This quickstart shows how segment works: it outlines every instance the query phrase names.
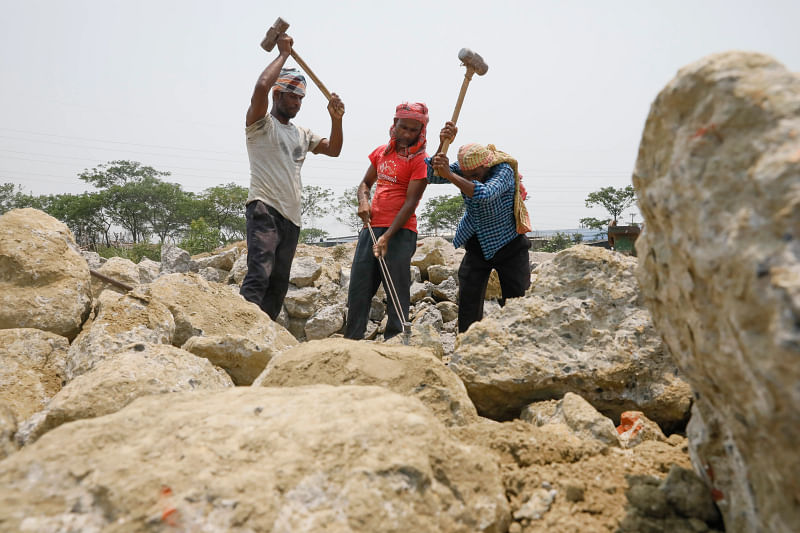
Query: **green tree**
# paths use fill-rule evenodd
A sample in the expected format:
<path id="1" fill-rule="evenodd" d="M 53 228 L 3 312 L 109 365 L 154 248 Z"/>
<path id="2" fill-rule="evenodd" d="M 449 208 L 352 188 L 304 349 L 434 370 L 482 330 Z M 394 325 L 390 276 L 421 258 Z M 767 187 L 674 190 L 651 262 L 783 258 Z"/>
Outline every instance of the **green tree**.
<path id="1" fill-rule="evenodd" d="M 102 164 L 90 170 L 86 170 L 79 175 L 80 179 L 104 191 L 106 203 L 105 209 L 110 219 L 116 224 L 128 232 L 133 242 L 147 241 L 152 228 L 152 220 L 160 217 L 151 213 L 151 203 L 155 198 L 157 186 L 163 182 L 160 178 L 170 176 L 169 172 L 158 171 L 151 167 L 142 165 L 134 161 L 119 160 Z M 159 234 L 163 233 L 163 228 L 159 228 Z"/>
<path id="2" fill-rule="evenodd" d="M 299 241 L 307 244 L 319 242 L 322 239 L 326 238 L 329 234 L 329 232 L 318 228 L 303 228 L 300 230 L 299 237 Z"/>
<path id="3" fill-rule="evenodd" d="M 30 208 L 43 209 L 44 201 L 42 197 L 25 194 L 21 186 L 10 183 L 0 184 L 0 215 L 12 209 L 32 207 Z"/>
<path id="4" fill-rule="evenodd" d="M 465 206 L 461 194 L 456 194 L 458 195 L 433 197 L 428 200 L 419 217 L 427 231 L 438 235 L 439 230 L 445 230 L 453 234 L 464 213 Z"/>
<path id="5" fill-rule="evenodd" d="M 573 240 L 567 233 L 557 232 L 552 236 L 542 248 L 542 251 L 549 252 L 557 252 L 573 245 Z"/>
<path id="6" fill-rule="evenodd" d="M 104 210 L 104 194 L 100 192 L 87 192 L 77 195 L 67 194 L 51 195 L 46 198 L 43 208 L 47 213 L 65 223 L 70 229 L 79 245 L 96 249 L 101 243 L 110 246 L 110 230 L 113 223 Z"/>
<path id="7" fill-rule="evenodd" d="M 194 195 L 184 191 L 179 184 L 163 182 L 149 177 L 141 181 L 138 185 L 139 193 L 144 206 L 143 213 L 147 224 L 150 231 L 159 238 L 159 242 L 163 244 L 167 238 L 174 237 L 188 230 L 192 219 L 199 218 L 195 208 Z"/>
<path id="8" fill-rule="evenodd" d="M 209 226 L 203 218 L 191 221 L 189 230 L 183 240 L 179 243 L 179 247 L 187 251 L 193 255 L 214 250 L 221 245 L 221 240 L 219 231 Z"/>
<path id="9" fill-rule="evenodd" d="M 302 190 L 301 203 L 301 218 L 304 223 L 311 225 L 319 218 L 323 217 L 329 213 L 331 209 L 329 205 L 334 196 L 332 191 L 318 186 L 304 186 Z"/>
<path id="10" fill-rule="evenodd" d="M 593 217 L 586 217 L 579 220 L 580 227 L 599 230 L 604 232 L 611 220 L 612 219 L 597 219 Z"/>
<path id="11" fill-rule="evenodd" d="M 358 215 L 358 210 L 357 187 L 346 188 L 335 204 L 334 211 L 336 220 L 345 225 L 354 232 L 358 233 L 364 226 L 362 219 Z"/>
<path id="12" fill-rule="evenodd" d="M 635 192 L 633 186 L 629 185 L 623 188 L 605 187 L 588 195 L 585 200 L 585 207 L 601 206 L 606 209 L 615 223 L 620 215 L 635 202 Z M 581 224 L 586 220 L 598 220 L 596 219 L 581 219 Z"/>
<path id="13" fill-rule="evenodd" d="M 16 199 L 18 195 L 22 194 L 22 190 L 21 186 L 10 183 L 6 183 L 0 184 L 0 214 L 2 214 L 17 207 L 16 203 Z"/>
<path id="14" fill-rule="evenodd" d="M 233 183 L 209 188 L 204 191 L 199 199 L 203 201 L 202 208 L 203 216 L 211 227 L 216 228 L 220 233 L 223 242 L 230 242 L 246 239 L 246 221 L 244 213 L 244 208 L 248 195 L 248 189 Z"/>

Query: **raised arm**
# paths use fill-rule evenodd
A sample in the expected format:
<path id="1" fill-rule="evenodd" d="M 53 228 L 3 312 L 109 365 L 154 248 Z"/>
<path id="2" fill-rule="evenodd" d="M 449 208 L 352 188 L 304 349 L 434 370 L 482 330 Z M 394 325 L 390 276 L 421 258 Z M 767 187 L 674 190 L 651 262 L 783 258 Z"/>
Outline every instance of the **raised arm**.
<path id="1" fill-rule="evenodd" d="M 344 105 L 339 96 L 335 93 L 331 93 L 331 98 L 328 104 L 327 108 L 331 118 L 331 131 L 329 137 L 321 140 L 312 153 L 328 155 L 332 157 L 336 157 L 340 154 L 343 142 L 342 118 L 344 113 Z"/>
<path id="2" fill-rule="evenodd" d="M 405 200 L 389 228 L 378 238 L 377 243 L 374 247 L 374 253 L 376 257 L 386 255 L 389 240 L 398 230 L 402 228 L 413 214 L 422 196 L 427 185 L 426 179 L 416 179 L 409 183 Z"/>
<path id="3" fill-rule="evenodd" d="M 270 90 L 277 80 L 281 70 L 291 53 L 293 43 L 293 39 L 288 35 L 284 33 L 279 36 L 277 40 L 277 46 L 279 54 L 264 70 L 261 74 L 256 84 L 246 116 L 246 126 L 249 126 L 267 115 L 269 105 L 268 98 Z"/>

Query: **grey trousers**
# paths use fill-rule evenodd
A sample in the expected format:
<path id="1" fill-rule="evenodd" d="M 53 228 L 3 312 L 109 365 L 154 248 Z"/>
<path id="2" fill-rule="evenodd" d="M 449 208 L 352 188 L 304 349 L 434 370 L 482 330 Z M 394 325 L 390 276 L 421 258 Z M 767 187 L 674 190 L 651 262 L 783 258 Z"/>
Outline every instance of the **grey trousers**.
<path id="1" fill-rule="evenodd" d="M 377 259 L 373 254 L 373 243 L 368 229 L 364 228 L 360 233 L 352 265 L 348 295 L 348 307 L 345 339 L 363 339 L 366 329 L 372 299 L 377 291 L 379 284 L 383 282 L 387 297 L 387 309 L 388 319 L 383 338 L 388 339 L 403 331 L 403 324 L 408 318 L 410 299 L 410 267 L 411 259 L 416 250 L 417 233 L 407 229 L 401 229 L 389 240 L 385 261 L 398 296 L 403 317 L 398 317 L 390 298 L 388 285 L 384 279 Z M 373 228 L 377 240 L 388 228 Z"/>

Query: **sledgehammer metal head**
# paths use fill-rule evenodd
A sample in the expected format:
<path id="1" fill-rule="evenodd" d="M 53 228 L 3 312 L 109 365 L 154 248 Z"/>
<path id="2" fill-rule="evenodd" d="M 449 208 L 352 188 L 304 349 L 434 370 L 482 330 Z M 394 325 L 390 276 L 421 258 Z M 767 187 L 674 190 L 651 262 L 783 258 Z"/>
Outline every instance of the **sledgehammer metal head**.
<path id="1" fill-rule="evenodd" d="M 462 64 L 473 70 L 476 73 L 481 76 L 485 74 L 488 70 L 488 66 L 480 55 L 467 48 L 463 48 L 458 52 L 458 57 Z"/>
<path id="2" fill-rule="evenodd" d="M 280 17 L 278 17 L 274 24 L 268 30 L 265 37 L 260 44 L 262 48 L 269 52 L 276 44 L 278 36 L 286 32 L 290 24 Z"/>

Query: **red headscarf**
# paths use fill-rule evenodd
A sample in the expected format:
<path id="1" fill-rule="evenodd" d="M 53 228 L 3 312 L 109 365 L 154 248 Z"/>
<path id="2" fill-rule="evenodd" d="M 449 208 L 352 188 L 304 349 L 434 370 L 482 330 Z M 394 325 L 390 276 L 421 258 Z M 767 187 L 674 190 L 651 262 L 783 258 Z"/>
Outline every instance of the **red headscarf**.
<path id="1" fill-rule="evenodd" d="M 407 158 L 412 159 L 417 156 L 425 153 L 426 143 L 426 127 L 429 119 L 427 106 L 422 102 L 412 103 L 404 102 L 396 107 L 393 125 L 390 129 L 390 140 L 384 153 L 385 155 L 396 149 L 395 127 L 397 120 L 403 118 L 416 120 L 422 123 L 422 127 L 417 142 L 413 145 L 408 147 Z"/>

